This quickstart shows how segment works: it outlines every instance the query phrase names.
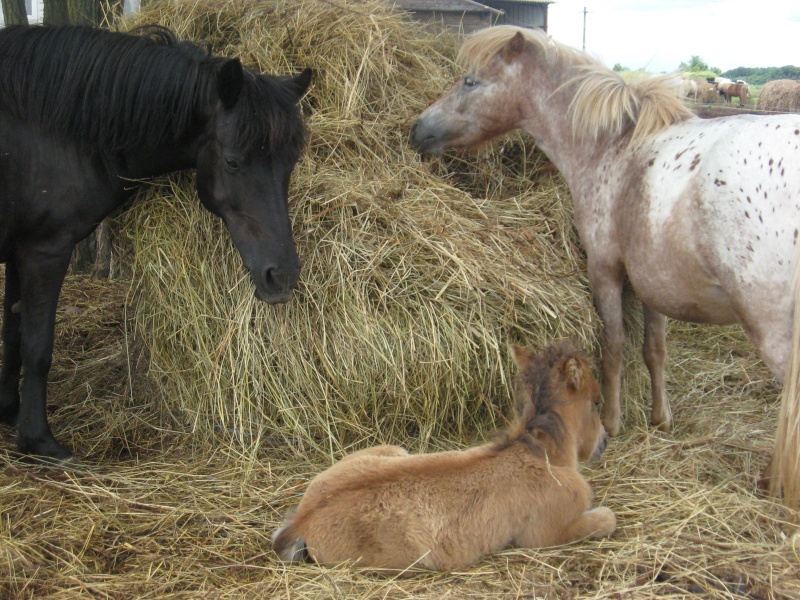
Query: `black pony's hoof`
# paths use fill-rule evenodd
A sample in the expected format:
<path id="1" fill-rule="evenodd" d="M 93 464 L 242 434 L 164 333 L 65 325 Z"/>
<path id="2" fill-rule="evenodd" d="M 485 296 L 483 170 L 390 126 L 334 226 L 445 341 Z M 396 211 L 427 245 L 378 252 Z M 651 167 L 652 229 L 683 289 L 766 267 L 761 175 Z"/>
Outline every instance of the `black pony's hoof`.
<path id="1" fill-rule="evenodd" d="M 17 413 L 9 414 L 5 414 L 0 413 L 0 424 L 9 428 L 15 428 L 17 423 Z"/>
<path id="2" fill-rule="evenodd" d="M 0 396 L 3 400 L 0 404 L 0 424 L 12 428 L 16 427 L 20 404 L 18 400 L 10 402 L 4 398 L 4 394 L 0 394 Z"/>
<path id="3" fill-rule="evenodd" d="M 73 471 L 80 467 L 80 463 L 71 455 L 65 458 L 56 458 L 48 456 L 36 455 L 26 455 L 25 460 L 35 466 L 50 470 L 69 471 Z"/>
<path id="4" fill-rule="evenodd" d="M 37 442 L 27 443 L 18 443 L 18 451 L 24 456 L 26 461 L 39 465 L 51 468 L 64 469 L 71 469 L 76 462 L 71 451 L 62 445 L 53 438 Z"/>

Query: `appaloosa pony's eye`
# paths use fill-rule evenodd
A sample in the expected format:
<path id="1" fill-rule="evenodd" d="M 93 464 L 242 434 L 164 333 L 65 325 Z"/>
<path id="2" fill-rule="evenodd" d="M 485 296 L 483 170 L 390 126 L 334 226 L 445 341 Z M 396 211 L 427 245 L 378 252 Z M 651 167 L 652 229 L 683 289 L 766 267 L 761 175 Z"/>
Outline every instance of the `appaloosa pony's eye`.
<path id="1" fill-rule="evenodd" d="M 469 76 L 465 76 L 463 82 L 465 87 L 472 87 L 476 86 L 478 82 L 476 80 Z"/>
<path id="2" fill-rule="evenodd" d="M 235 159 L 228 157 L 224 157 L 224 163 L 228 170 L 235 172 L 239 170 L 239 163 Z"/>

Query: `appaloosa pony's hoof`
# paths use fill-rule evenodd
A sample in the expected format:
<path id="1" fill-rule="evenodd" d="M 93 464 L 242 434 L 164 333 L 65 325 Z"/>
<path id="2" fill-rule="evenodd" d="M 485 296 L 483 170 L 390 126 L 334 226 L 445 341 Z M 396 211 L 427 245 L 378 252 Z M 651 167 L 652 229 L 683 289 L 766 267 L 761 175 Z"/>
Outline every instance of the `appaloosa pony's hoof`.
<path id="1" fill-rule="evenodd" d="M 770 487 L 772 464 L 772 456 L 768 460 L 766 465 L 760 476 L 756 481 L 756 487 L 759 492 L 766 495 L 770 493 Z"/>

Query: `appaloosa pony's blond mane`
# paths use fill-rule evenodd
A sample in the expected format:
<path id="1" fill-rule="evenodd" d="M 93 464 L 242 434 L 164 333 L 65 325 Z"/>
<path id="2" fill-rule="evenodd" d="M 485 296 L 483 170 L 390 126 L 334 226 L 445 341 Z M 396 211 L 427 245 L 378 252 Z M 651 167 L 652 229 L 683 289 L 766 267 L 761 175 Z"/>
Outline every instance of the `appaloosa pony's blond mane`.
<path id="1" fill-rule="evenodd" d="M 576 73 L 558 88 L 575 85 L 575 92 L 569 107 L 572 112 L 573 131 L 596 138 L 603 132 L 622 134 L 630 123 L 634 125 L 630 143 L 635 146 L 670 126 L 694 115 L 680 100 L 675 78 L 670 75 L 644 76 L 628 83 L 588 54 L 555 41 L 539 30 L 525 29 L 512 26 L 498 26 L 485 29 L 470 36 L 465 40 L 458 54 L 459 63 L 472 70 L 485 66 L 518 32 L 523 35 L 528 45 L 537 53 L 543 53 L 545 59 L 553 68 Z"/>

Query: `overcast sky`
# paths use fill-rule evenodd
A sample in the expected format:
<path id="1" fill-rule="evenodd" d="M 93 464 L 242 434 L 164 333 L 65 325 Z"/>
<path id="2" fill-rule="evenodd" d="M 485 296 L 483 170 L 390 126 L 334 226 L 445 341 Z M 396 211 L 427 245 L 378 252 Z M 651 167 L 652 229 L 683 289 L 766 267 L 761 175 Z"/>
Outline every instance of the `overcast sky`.
<path id="1" fill-rule="evenodd" d="M 617 63 L 632 69 L 643 68 L 653 72 L 670 72 L 676 70 L 681 62 L 688 62 L 692 55 L 698 55 L 710 66 L 726 70 L 738 67 L 800 66 L 800 0 L 558 0 L 549 6 L 548 32 L 557 40 L 578 48 L 582 47 L 583 23 L 583 8 L 587 7 L 586 26 L 586 49 L 611 68 Z"/>

